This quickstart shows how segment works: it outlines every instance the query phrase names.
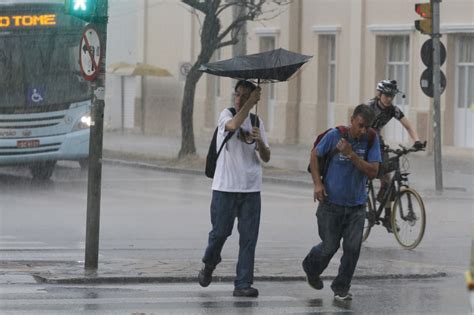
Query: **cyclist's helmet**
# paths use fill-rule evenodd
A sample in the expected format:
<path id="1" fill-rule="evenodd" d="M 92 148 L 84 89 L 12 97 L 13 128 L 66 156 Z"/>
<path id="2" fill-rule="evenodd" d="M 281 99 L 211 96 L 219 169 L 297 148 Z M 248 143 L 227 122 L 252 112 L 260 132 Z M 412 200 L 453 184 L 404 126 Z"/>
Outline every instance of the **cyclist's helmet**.
<path id="1" fill-rule="evenodd" d="M 398 90 L 397 85 L 397 81 L 395 80 L 381 80 L 377 85 L 376 89 L 382 93 L 383 94 L 391 96 L 395 96 L 397 94 L 401 92 L 401 91 Z"/>

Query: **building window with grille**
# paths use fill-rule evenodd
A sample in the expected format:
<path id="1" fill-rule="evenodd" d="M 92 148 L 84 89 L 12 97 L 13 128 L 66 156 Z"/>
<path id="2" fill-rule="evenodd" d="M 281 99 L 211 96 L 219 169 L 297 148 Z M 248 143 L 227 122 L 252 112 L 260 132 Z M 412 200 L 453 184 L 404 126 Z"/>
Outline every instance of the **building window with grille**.
<path id="1" fill-rule="evenodd" d="M 393 104 L 397 105 L 406 115 L 408 115 L 409 105 L 409 63 L 410 65 L 409 54 L 410 48 L 408 35 L 397 35 L 393 36 L 389 36 L 385 38 L 386 48 L 386 58 L 384 75 L 384 79 L 396 80 L 398 88 L 402 93 L 397 94 L 393 100 Z M 386 126 L 384 129 L 384 136 L 389 140 L 403 143 L 409 140 L 409 135 L 398 120 L 392 119 Z"/>
<path id="2" fill-rule="evenodd" d="M 334 126 L 334 106 L 335 100 L 336 78 L 336 40 L 335 35 L 326 35 L 327 39 L 326 39 L 328 50 L 328 118 L 327 116 L 328 122 L 328 126 Z"/>
<path id="3" fill-rule="evenodd" d="M 455 137 L 454 142 L 456 146 L 461 146 L 474 147 L 474 140 L 472 136 L 474 133 L 474 72 L 474 35 L 458 35 L 456 41 L 456 48 L 455 87 Z"/>

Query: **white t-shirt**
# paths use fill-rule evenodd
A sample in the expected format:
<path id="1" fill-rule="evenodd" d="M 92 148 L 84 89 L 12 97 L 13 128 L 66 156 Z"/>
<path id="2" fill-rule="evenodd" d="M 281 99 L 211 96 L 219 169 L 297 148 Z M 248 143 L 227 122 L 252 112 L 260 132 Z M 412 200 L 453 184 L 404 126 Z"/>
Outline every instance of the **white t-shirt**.
<path id="1" fill-rule="evenodd" d="M 212 190 L 231 192 L 258 192 L 261 190 L 262 176 L 262 169 L 258 151 L 255 150 L 256 146 L 256 141 L 252 144 L 248 144 L 238 138 L 241 129 L 245 132 L 250 132 L 252 127 L 251 124 L 250 113 L 239 128 L 232 136 L 224 146 L 217 160 L 215 173 L 213 179 Z M 233 118 L 232 113 L 226 108 L 220 115 L 218 122 L 218 128 L 216 148 L 218 151 L 225 137 L 229 133 L 225 129 L 226 123 Z M 263 122 L 260 118 L 259 121 L 259 127 L 262 140 L 268 147 L 268 143 Z"/>

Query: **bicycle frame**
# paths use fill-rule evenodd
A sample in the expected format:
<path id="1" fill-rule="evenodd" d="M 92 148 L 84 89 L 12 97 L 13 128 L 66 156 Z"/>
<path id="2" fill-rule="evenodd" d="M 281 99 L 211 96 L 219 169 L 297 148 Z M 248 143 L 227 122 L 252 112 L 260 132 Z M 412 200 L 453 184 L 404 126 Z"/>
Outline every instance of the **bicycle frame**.
<path id="1" fill-rule="evenodd" d="M 409 189 L 408 181 L 408 177 L 409 173 L 401 173 L 399 164 L 394 174 L 391 179 L 388 187 L 384 194 L 382 202 L 376 208 L 377 202 L 375 195 L 375 190 L 373 186 L 373 181 L 369 180 L 367 185 L 368 187 L 368 197 L 371 203 L 375 210 L 375 224 L 380 224 L 380 216 L 387 203 L 395 200 L 400 194 L 401 189 L 405 187 Z M 395 196 L 393 200 L 390 200 L 392 196 Z"/>

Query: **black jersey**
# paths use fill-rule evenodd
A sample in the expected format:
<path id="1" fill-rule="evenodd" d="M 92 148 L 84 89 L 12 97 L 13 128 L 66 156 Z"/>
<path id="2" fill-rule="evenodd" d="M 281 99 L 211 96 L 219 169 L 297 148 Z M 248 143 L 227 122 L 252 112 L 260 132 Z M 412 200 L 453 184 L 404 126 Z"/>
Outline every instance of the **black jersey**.
<path id="1" fill-rule="evenodd" d="M 388 107 L 382 107 L 379 103 L 377 97 L 369 100 L 368 105 L 374 110 L 375 114 L 375 118 L 373 122 L 371 127 L 375 129 L 379 133 L 383 127 L 393 118 L 400 120 L 405 116 L 399 107 L 395 105 Z"/>

